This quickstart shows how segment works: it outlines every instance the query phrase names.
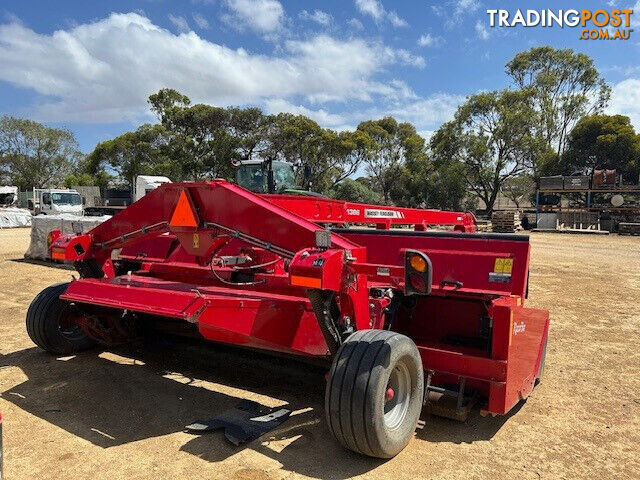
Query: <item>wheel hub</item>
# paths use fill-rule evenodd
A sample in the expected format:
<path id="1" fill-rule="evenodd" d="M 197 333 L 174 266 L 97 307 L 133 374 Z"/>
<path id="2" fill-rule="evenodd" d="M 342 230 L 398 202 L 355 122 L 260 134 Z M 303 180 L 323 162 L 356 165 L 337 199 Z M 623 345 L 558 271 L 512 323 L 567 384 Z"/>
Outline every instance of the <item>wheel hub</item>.
<path id="1" fill-rule="evenodd" d="M 400 361 L 391 372 L 385 392 L 384 417 L 384 422 L 389 429 L 394 429 L 402 425 L 408 411 L 410 400 L 411 378 L 407 366 Z"/>
<path id="2" fill-rule="evenodd" d="M 388 387 L 385 394 L 385 400 L 386 402 L 390 401 L 394 398 L 395 394 L 395 392 L 392 387 Z"/>

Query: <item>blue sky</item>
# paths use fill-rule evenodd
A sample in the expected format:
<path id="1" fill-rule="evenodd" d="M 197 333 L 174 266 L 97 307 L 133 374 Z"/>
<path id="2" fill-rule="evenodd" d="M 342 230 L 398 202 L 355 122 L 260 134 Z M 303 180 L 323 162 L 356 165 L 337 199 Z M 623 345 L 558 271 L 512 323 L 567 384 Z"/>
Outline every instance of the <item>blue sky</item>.
<path id="1" fill-rule="evenodd" d="M 183 0 L 154 0 L 102 2 L 71 0 L 5 0 L 0 7 L 0 111 L 72 129 L 86 153 L 98 143 L 153 119 L 146 105 L 147 96 L 163 87 L 176 88 L 196 101 L 220 105 L 258 105 L 268 113 L 283 111 L 306 114 L 326 127 L 338 129 L 353 128 L 361 121 L 386 115 L 413 122 L 425 136 L 448 120 L 467 94 L 510 86 L 503 67 L 518 51 L 545 44 L 588 53 L 614 90 L 609 111 L 629 115 L 640 131 L 640 0 L 613 0 L 602 2 L 525 2 L 454 0 L 446 2 L 373 0 Z M 518 9 L 588 9 L 635 8 L 631 26 L 637 30 L 628 41 L 578 40 L 579 28 L 539 27 L 491 28 L 486 10 L 505 8 L 512 12 Z"/>

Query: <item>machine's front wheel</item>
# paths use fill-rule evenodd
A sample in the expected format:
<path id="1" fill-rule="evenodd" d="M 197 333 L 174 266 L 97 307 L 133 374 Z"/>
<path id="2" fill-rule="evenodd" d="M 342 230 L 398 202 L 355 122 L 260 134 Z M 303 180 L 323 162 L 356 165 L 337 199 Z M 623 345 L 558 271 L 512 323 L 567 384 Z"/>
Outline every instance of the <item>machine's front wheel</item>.
<path id="1" fill-rule="evenodd" d="M 96 343 L 88 337 L 77 324 L 75 320 L 77 314 L 71 305 L 58 298 L 66 291 L 69 282 L 56 284 L 46 288 L 36 296 L 29 307 L 26 317 L 27 332 L 32 341 L 38 346 L 50 353 L 58 355 L 72 354 L 90 348 Z"/>
<path id="2" fill-rule="evenodd" d="M 386 330 L 363 330 L 355 333 L 348 338 L 335 356 L 330 373 L 325 398 L 325 408 L 329 429 L 342 445 L 354 451 L 374 457 L 390 458 L 396 455 L 407 445 L 414 433 L 422 408 L 424 377 L 420 355 L 414 342 L 406 336 Z"/>

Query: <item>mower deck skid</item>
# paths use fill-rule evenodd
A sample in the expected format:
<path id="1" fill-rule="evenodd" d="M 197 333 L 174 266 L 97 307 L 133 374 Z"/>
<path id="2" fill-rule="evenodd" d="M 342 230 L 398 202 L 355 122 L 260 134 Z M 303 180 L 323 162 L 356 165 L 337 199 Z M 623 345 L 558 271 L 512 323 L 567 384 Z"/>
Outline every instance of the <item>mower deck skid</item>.
<path id="1" fill-rule="evenodd" d="M 85 235 L 56 235 L 50 251 L 74 263 L 82 278 L 72 281 L 63 293 L 54 290 L 88 340 L 110 343 L 137 336 L 140 325 L 192 326 L 204 339 L 318 359 L 331 364 L 326 402 L 330 429 L 346 447 L 370 455 L 389 458 L 404 447 L 389 436 L 378 446 L 357 444 L 362 435 L 340 431 L 337 426 L 354 421 L 354 429 L 363 417 L 343 418 L 340 395 L 354 395 L 352 413 L 366 407 L 363 399 L 374 391 L 367 385 L 375 385 L 374 411 L 381 415 L 397 401 L 411 402 L 402 439 L 409 440 L 419 414 L 415 402 L 458 391 L 458 409 L 466 399 L 479 399 L 485 412 L 503 415 L 531 393 L 542 369 L 549 322 L 548 311 L 523 307 L 527 295 L 530 247 L 527 236 L 424 231 L 426 219 L 420 220 L 420 212 L 389 207 L 397 224 L 405 214 L 414 230 L 395 228 L 376 229 L 344 228 L 330 230 L 318 225 L 335 217 L 324 214 L 313 222 L 313 211 L 297 211 L 287 198 L 259 196 L 224 181 L 165 184 Z M 49 350 L 55 352 L 69 343 L 62 339 Z M 460 215 L 466 229 L 471 229 L 469 216 Z M 27 322 L 41 322 L 40 316 Z"/>
<path id="2" fill-rule="evenodd" d="M 323 356 L 329 353 L 320 331 L 310 303 L 306 296 L 275 294 L 245 290 L 240 292 L 231 288 L 196 285 L 166 280 L 140 275 L 126 275 L 109 279 L 83 279 L 71 282 L 61 299 L 81 304 L 94 305 L 161 317 L 165 317 L 196 324 L 200 333 L 205 339 L 300 355 Z"/>

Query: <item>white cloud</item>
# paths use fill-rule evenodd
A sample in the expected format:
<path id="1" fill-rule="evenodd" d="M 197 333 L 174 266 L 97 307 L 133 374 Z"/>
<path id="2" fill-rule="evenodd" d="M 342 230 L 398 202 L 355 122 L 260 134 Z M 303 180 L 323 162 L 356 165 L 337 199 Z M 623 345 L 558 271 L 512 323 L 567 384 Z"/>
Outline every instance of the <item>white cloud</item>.
<path id="1" fill-rule="evenodd" d="M 610 103 L 607 109 L 607 113 L 612 114 L 620 114 L 629 116 L 637 132 L 640 132 L 640 79 L 636 78 L 628 78 L 613 86 L 612 90 Z"/>
<path id="2" fill-rule="evenodd" d="M 276 0 L 226 0 L 226 5 L 231 13 L 222 15 L 222 20 L 230 26 L 241 30 L 247 28 L 259 34 L 268 34 L 276 32 L 282 29 L 285 16 L 284 10 L 281 3 Z"/>
<path id="3" fill-rule="evenodd" d="M 285 112 L 300 115 L 304 115 L 315 121 L 322 126 L 328 128 L 335 128 L 342 129 L 346 122 L 345 116 L 338 114 L 333 114 L 328 112 L 324 109 L 313 110 L 301 105 L 296 105 L 284 99 L 270 99 L 265 102 L 265 111 L 269 114 L 275 114 Z"/>
<path id="4" fill-rule="evenodd" d="M 391 50 L 387 48 L 388 54 L 395 58 L 400 63 L 407 65 L 412 65 L 419 68 L 423 68 L 426 66 L 426 62 L 423 57 L 414 55 L 406 50 L 402 49 L 395 50 Z"/>
<path id="5" fill-rule="evenodd" d="M 425 98 L 419 98 L 414 101 L 403 104 L 389 110 L 389 113 L 399 120 L 411 122 L 419 129 L 426 129 L 430 127 L 437 127 L 442 123 L 451 120 L 456 110 L 465 100 L 464 95 L 456 95 L 441 93 L 437 93 Z"/>
<path id="6" fill-rule="evenodd" d="M 364 27 L 361 21 L 355 18 L 352 18 L 347 21 L 347 24 L 355 30 L 356 30 L 360 31 L 364 29 Z"/>
<path id="7" fill-rule="evenodd" d="M 180 16 L 175 16 L 169 13 L 168 17 L 171 23 L 181 32 L 187 32 L 191 29 L 190 28 L 187 21 L 184 17 Z"/>
<path id="8" fill-rule="evenodd" d="M 210 26 L 209 22 L 204 16 L 199 13 L 196 12 L 192 14 L 192 17 L 197 26 L 202 29 L 208 29 Z"/>
<path id="9" fill-rule="evenodd" d="M 408 26 L 408 24 L 405 20 L 398 16 L 396 12 L 394 11 L 390 11 L 392 12 L 388 12 L 387 17 L 391 23 L 394 27 L 404 27 Z"/>
<path id="10" fill-rule="evenodd" d="M 426 143 L 428 143 L 433 135 L 435 134 L 435 130 L 430 130 L 426 129 L 428 130 L 418 130 L 417 133 L 424 138 Z"/>
<path id="11" fill-rule="evenodd" d="M 489 38 L 489 33 L 485 25 L 479 21 L 475 24 L 475 30 L 478 37 L 482 40 L 488 40 Z"/>
<path id="12" fill-rule="evenodd" d="M 22 88 L 31 89 L 42 96 L 40 102 L 30 108 L 29 116 L 42 121 L 66 121 L 110 123 L 127 120 L 138 121 L 148 113 L 147 96 L 163 87 L 174 88 L 190 96 L 194 102 L 205 102 L 218 105 L 264 104 L 267 100 L 299 98 L 312 103 L 331 101 L 395 102 L 406 101 L 416 95 L 402 82 L 384 80 L 388 67 L 394 64 L 424 65 L 424 60 L 404 50 L 397 50 L 372 41 L 355 38 L 338 40 L 326 35 L 318 35 L 305 40 L 287 41 L 274 55 L 257 55 L 242 49 L 232 49 L 203 39 L 194 32 L 176 34 L 157 26 L 139 13 L 112 14 L 101 20 L 46 34 L 40 34 L 19 23 L 0 24 L 0 79 Z"/>
<path id="13" fill-rule="evenodd" d="M 329 14 L 325 12 L 320 10 L 315 10 L 312 14 L 306 10 L 302 10 L 299 15 L 301 19 L 315 22 L 323 26 L 327 26 L 331 24 L 333 17 Z"/>
<path id="14" fill-rule="evenodd" d="M 465 100 L 464 95 L 453 95 L 442 93 L 433 94 L 425 98 L 419 98 L 409 89 L 406 96 L 388 107 L 380 106 L 358 110 L 347 111 L 338 113 L 330 113 L 323 109 L 315 110 L 280 99 L 273 99 L 265 102 L 265 110 L 269 113 L 287 112 L 297 114 L 305 115 L 319 123 L 321 126 L 338 130 L 353 129 L 363 120 L 382 118 L 386 116 L 392 116 L 401 122 L 410 122 L 415 125 L 417 130 L 427 141 L 442 123 L 451 120 L 456 110 Z"/>
<path id="15" fill-rule="evenodd" d="M 425 35 L 421 35 L 417 42 L 419 46 L 426 47 L 428 47 L 437 46 L 441 44 L 443 40 L 441 37 L 430 35 L 432 34 L 428 33 Z"/>
<path id="16" fill-rule="evenodd" d="M 474 13 L 479 10 L 481 3 L 477 0 L 452 0 L 442 5 L 435 5 L 431 6 L 433 13 L 440 17 L 447 17 L 443 24 L 447 28 L 452 28 L 460 24 L 466 16 Z"/>
<path id="17" fill-rule="evenodd" d="M 382 20 L 385 13 L 385 11 L 380 1 L 378 0 L 355 0 L 355 4 L 359 11 L 363 14 L 372 16 L 376 21 Z"/>
<path id="18" fill-rule="evenodd" d="M 638 0 L 635 4 L 631 9 L 633 10 L 633 14 L 631 16 L 631 26 L 635 28 L 640 28 L 640 0 Z"/>
<path id="19" fill-rule="evenodd" d="M 405 20 L 398 16 L 395 11 L 386 11 L 380 0 L 355 0 L 355 4 L 358 10 L 364 15 L 370 15 L 377 23 L 387 20 L 395 27 L 405 27 L 409 25 Z"/>
<path id="20" fill-rule="evenodd" d="M 476 12 L 480 6 L 480 2 L 476 0 L 457 0 L 453 2 L 455 7 L 454 14 L 459 16 Z"/>

